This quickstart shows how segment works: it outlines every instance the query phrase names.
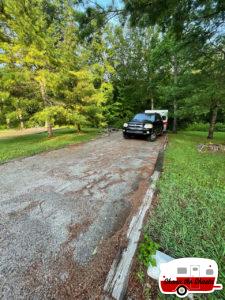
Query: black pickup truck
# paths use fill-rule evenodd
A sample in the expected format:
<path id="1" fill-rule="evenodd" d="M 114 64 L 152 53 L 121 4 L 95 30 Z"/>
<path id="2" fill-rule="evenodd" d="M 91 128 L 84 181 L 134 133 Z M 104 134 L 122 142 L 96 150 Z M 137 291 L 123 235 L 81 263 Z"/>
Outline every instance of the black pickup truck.
<path id="1" fill-rule="evenodd" d="M 123 128 L 123 134 L 124 138 L 127 138 L 135 136 L 144 136 L 146 137 L 148 141 L 155 141 L 158 135 L 162 135 L 163 133 L 163 121 L 161 115 L 157 113 L 149 113 L 151 114 L 143 113 L 139 113 L 134 116 L 134 117 L 130 122 L 126 123 L 124 123 Z"/>

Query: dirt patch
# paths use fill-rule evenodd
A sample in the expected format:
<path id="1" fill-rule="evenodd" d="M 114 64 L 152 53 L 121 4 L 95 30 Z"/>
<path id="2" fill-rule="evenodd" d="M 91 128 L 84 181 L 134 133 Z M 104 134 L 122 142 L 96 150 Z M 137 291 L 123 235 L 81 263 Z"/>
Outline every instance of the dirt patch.
<path id="1" fill-rule="evenodd" d="M 131 274 L 129 280 L 127 293 L 125 299 L 142 300 L 157 300 L 158 290 L 159 292 L 157 281 L 150 278 L 147 274 L 146 270 L 140 267 L 140 265 L 136 258 L 135 258 L 133 262 L 133 265 L 131 270 Z"/>
<path id="2" fill-rule="evenodd" d="M 88 226 L 91 226 L 89 225 L 93 222 L 91 220 L 87 220 L 82 223 L 74 224 L 70 224 L 68 227 L 69 234 L 68 241 L 69 242 L 70 242 L 78 237 L 80 233 L 86 230 Z"/>
<path id="3" fill-rule="evenodd" d="M 201 152 L 225 152 L 225 145 L 221 144 L 199 144 L 197 147 L 198 151 Z"/>
<path id="4" fill-rule="evenodd" d="M 103 292 L 102 288 L 104 284 L 108 271 L 109 267 L 112 263 L 115 256 L 122 252 L 126 246 L 126 233 L 128 224 L 123 224 L 125 225 L 111 237 L 102 241 L 98 252 L 94 254 L 92 260 L 89 262 L 88 267 L 77 264 L 73 259 L 74 249 L 67 243 L 62 247 L 60 252 L 51 264 L 50 268 L 51 272 L 45 279 L 46 290 L 49 290 L 49 294 L 39 294 L 39 297 L 55 299 L 77 299 L 81 300 L 92 299 L 101 299 Z M 43 284 L 40 280 L 43 268 L 40 262 L 37 262 L 28 269 L 24 278 L 27 282 L 31 290 L 37 290 L 39 285 Z M 79 231 L 80 233 L 81 225 L 77 231 L 78 226 L 76 226 L 76 235 Z"/>
<path id="5" fill-rule="evenodd" d="M 83 267 L 76 263 L 73 259 L 73 250 L 67 250 L 67 252 L 59 256 L 59 259 L 54 267 L 57 267 L 56 275 L 59 271 L 67 274 L 67 278 L 63 281 L 63 280 L 54 283 L 53 294 L 56 299 L 79 299 L 83 300 L 88 299 L 100 299 L 103 292 L 101 287 L 104 285 L 105 279 L 107 275 L 109 266 L 113 261 L 114 258 L 117 253 L 122 251 L 126 245 L 124 237 L 124 233 L 122 229 L 109 239 L 105 240 L 101 242 L 101 246 L 99 251 L 93 258 L 90 262 L 87 268 Z"/>

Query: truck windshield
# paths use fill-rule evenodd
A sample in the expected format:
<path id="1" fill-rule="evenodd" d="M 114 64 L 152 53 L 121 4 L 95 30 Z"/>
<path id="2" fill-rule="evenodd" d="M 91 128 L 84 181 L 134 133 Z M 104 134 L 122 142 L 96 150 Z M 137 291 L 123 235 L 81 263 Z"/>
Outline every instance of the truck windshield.
<path id="1" fill-rule="evenodd" d="M 132 121 L 141 122 L 154 122 L 155 116 L 154 114 L 150 114 L 140 113 L 136 115 L 135 116 L 132 120 Z"/>

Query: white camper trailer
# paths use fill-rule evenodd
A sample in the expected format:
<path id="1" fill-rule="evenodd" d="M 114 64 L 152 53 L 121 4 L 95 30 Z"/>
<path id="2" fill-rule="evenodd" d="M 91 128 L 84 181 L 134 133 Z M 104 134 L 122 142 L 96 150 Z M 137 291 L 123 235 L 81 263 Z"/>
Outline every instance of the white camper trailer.
<path id="1" fill-rule="evenodd" d="M 145 110 L 145 113 L 157 113 L 161 115 L 163 120 L 164 130 L 163 130 L 164 132 L 167 131 L 168 121 L 168 110 Z"/>

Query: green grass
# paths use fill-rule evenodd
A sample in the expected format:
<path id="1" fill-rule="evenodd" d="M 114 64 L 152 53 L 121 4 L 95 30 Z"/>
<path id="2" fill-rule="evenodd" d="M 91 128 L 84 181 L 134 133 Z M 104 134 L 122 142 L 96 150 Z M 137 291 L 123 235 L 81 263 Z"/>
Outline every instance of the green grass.
<path id="1" fill-rule="evenodd" d="M 201 143 L 210 143 L 205 139 L 206 133 L 200 132 L 184 132 L 176 135 L 169 135 L 169 144 L 165 154 L 164 171 L 159 183 L 160 199 L 157 207 L 147 226 L 147 231 L 152 240 L 160 244 L 161 249 L 168 254 L 176 258 L 183 257 L 197 257 L 210 258 L 216 260 L 219 266 L 219 274 L 218 283 L 222 283 L 225 287 L 225 182 L 225 153 L 199 153 L 196 146 Z M 199 296 L 198 299 L 225 299 L 225 289 L 206 296 Z M 212 143 L 225 143 L 225 133 L 217 132 Z M 168 297 L 158 296 L 163 299 Z"/>
<path id="2" fill-rule="evenodd" d="M 49 150 L 58 149 L 66 146 L 67 145 L 78 143 L 90 140 L 90 139 L 95 138 L 100 131 L 99 129 L 85 129 L 81 134 L 77 134 L 74 130 L 75 129 L 67 128 L 60 129 L 54 130 L 54 136 L 49 139 L 46 132 L 38 133 L 34 134 L 15 137 L 8 138 L 4 138 L 0 139 L 0 163 L 16 158 L 29 156 L 45 151 Z"/>

